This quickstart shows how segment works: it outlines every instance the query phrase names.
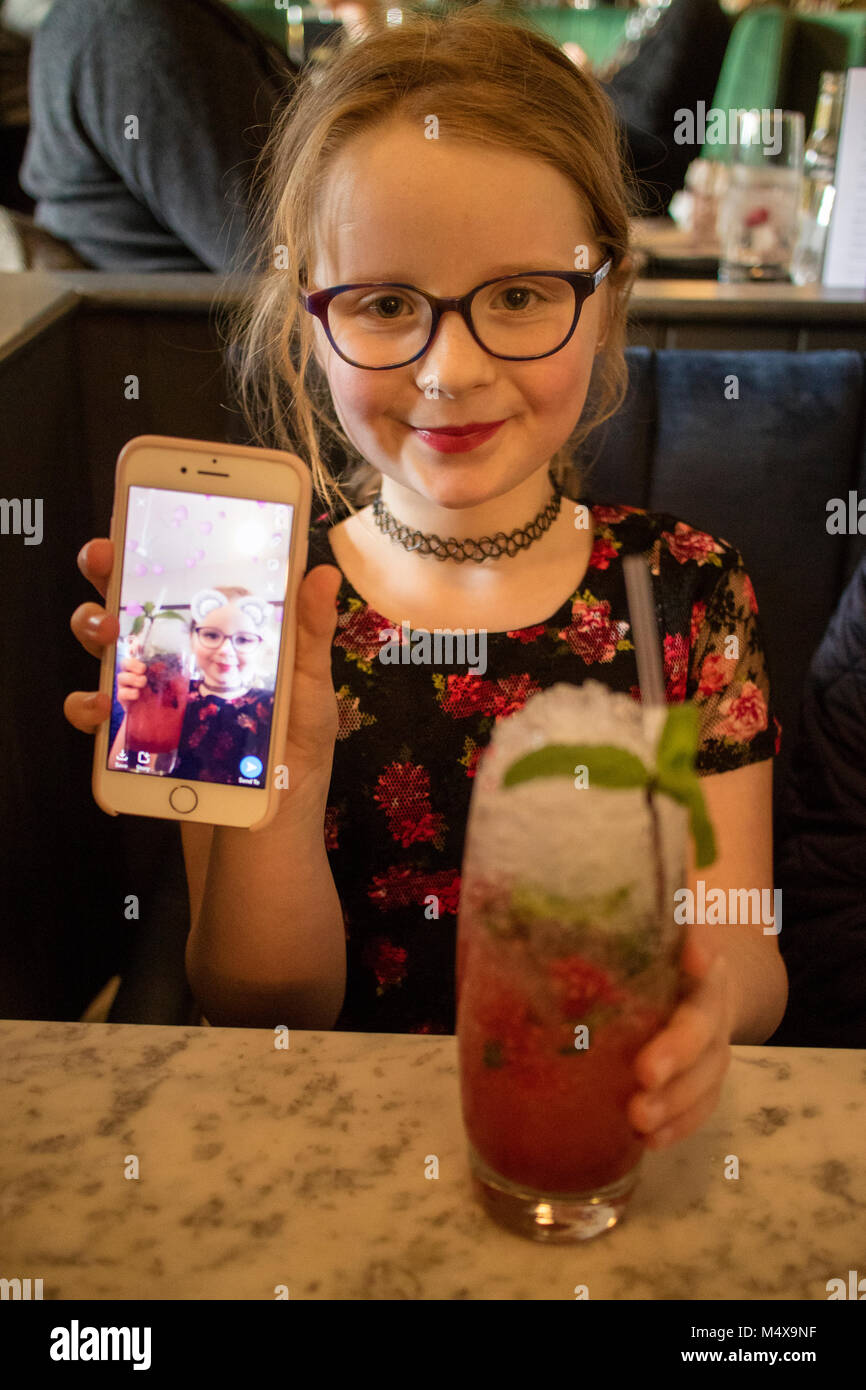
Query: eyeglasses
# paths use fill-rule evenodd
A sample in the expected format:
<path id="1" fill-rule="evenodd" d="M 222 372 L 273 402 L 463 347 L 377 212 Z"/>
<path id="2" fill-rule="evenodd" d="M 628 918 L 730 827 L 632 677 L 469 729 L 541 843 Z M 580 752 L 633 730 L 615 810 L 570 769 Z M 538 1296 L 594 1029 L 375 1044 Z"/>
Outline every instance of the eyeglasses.
<path id="1" fill-rule="evenodd" d="M 435 335 L 443 312 L 459 312 L 476 342 L 491 355 L 507 360 L 524 361 L 550 356 L 565 346 L 575 331 L 583 304 L 609 273 L 613 260 L 607 259 L 595 272 L 529 272 L 485 282 L 460 298 L 436 297 L 405 283 L 379 282 L 345 285 L 300 294 L 304 307 L 320 321 L 332 346 L 344 362 L 366 370 L 383 370 L 403 366 L 425 355 Z"/>
<path id="2" fill-rule="evenodd" d="M 219 649 L 225 640 L 230 641 L 236 652 L 249 651 L 261 643 L 263 639 L 261 635 L 244 632 L 240 632 L 230 635 L 212 627 L 197 627 L 193 629 L 203 647 L 213 650 Z"/>

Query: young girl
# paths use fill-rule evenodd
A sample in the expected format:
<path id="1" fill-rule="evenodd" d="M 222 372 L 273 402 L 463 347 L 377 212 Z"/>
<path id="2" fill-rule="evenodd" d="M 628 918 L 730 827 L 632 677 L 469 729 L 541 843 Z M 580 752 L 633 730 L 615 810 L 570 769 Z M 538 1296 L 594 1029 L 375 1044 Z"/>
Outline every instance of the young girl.
<path id="1" fill-rule="evenodd" d="M 266 765 L 274 692 L 260 685 L 261 652 L 269 635 L 267 603 L 241 586 L 227 586 L 199 591 L 190 601 L 189 641 L 197 672 L 192 680 L 180 737 L 179 756 L 172 773 L 177 778 L 234 784 L 242 758 L 254 756 Z M 123 714 L 111 746 L 108 764 L 116 769 L 127 744 L 127 726 L 130 713 L 147 681 L 145 663 L 138 657 L 140 639 L 132 638 L 129 653 L 118 666 L 117 697 Z"/>
<path id="2" fill-rule="evenodd" d="M 516 25 L 470 10 L 442 19 L 411 17 L 340 52 L 323 81 L 310 80 L 271 133 L 261 214 L 262 274 L 240 340 L 239 391 L 258 440 L 301 451 L 330 514 L 316 515 L 298 608 L 299 632 L 288 743 L 289 787 L 276 820 L 262 832 L 182 825 L 193 918 L 186 959 L 191 986 L 212 1024 L 445 1033 L 455 1024 L 454 958 L 462 847 L 475 765 L 495 723 L 554 682 L 596 679 L 637 696 L 638 680 L 623 578 L 623 556 L 642 554 L 653 577 L 669 700 L 694 699 L 701 709 L 700 774 L 717 841 L 718 859 L 700 875 L 711 888 L 771 889 L 771 775 L 775 735 L 753 589 L 735 548 L 670 516 L 610 505 L 586 510 L 568 464 L 575 446 L 623 397 L 629 225 L 621 143 L 607 98 L 556 46 Z M 785 1011 L 786 977 L 776 939 L 757 925 L 692 927 L 683 957 L 683 997 L 670 1022 L 637 1056 L 630 1120 L 656 1148 L 682 1138 L 704 1122 L 717 1102 L 732 1042 L 759 1043 L 772 1033 Z M 486 636 L 486 671 L 379 661 L 380 648 L 406 621 L 411 629 L 474 629 Z M 72 628 L 95 656 L 117 634 L 116 622 L 93 603 L 75 612 Z M 79 566 L 103 594 L 113 559 L 109 542 L 98 539 L 83 550 Z M 92 731 L 108 713 L 103 697 L 74 694 L 65 708 L 75 726 Z M 337 440 L 349 462 L 337 479 L 326 462 L 325 437 Z M 440 901 L 438 920 L 424 913 L 430 892 Z"/>

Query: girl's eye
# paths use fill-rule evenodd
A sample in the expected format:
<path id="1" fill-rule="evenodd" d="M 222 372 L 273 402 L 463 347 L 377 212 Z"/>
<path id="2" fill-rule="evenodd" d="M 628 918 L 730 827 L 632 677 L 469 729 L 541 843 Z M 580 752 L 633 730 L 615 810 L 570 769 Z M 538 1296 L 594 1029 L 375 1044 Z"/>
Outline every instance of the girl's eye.
<path id="1" fill-rule="evenodd" d="M 505 301 L 501 306 L 513 311 L 518 311 L 534 307 L 539 303 L 544 302 L 538 291 L 529 286 L 510 285 L 502 288 L 499 295 L 500 302 Z M 492 307 L 498 307 L 495 303 Z"/>
<path id="2" fill-rule="evenodd" d="M 400 316 L 400 306 L 408 303 L 402 296 L 392 293 L 388 293 L 359 306 L 364 311 L 369 312 L 375 317 L 385 320 L 392 320 Z"/>

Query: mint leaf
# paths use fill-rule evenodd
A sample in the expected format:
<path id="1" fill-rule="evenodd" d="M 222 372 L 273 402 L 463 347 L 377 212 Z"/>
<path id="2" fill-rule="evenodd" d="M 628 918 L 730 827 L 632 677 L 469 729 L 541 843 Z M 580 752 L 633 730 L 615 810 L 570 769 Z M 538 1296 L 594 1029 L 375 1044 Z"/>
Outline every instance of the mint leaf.
<path id="1" fill-rule="evenodd" d="M 677 705 L 670 706 L 660 736 L 657 751 L 657 764 L 660 772 L 663 768 L 672 772 L 692 772 L 699 734 L 699 715 L 696 706 L 690 702 Z"/>
<path id="2" fill-rule="evenodd" d="M 699 777 L 694 769 L 694 764 L 699 732 L 699 712 L 693 704 L 686 703 L 670 707 L 660 736 L 657 754 L 657 774 L 655 782 L 658 789 L 689 808 L 690 828 L 695 843 L 696 867 L 705 867 L 715 861 L 717 854 L 713 827 L 707 812 Z"/>
<path id="3" fill-rule="evenodd" d="M 549 744 L 518 759 L 507 768 L 503 781 L 504 785 L 511 786 L 539 777 L 565 775 L 573 777 L 575 765 L 587 766 L 589 785 L 620 788 L 646 786 L 650 777 L 641 760 L 635 755 L 614 745 L 571 745 Z"/>

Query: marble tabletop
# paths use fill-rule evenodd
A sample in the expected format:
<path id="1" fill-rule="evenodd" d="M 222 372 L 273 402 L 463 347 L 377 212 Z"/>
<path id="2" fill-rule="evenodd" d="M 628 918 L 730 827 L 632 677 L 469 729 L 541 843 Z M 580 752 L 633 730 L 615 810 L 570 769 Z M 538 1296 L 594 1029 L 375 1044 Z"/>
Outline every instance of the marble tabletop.
<path id="1" fill-rule="evenodd" d="M 862 1140 L 866 1100 L 866 1051 L 735 1046 L 719 1107 L 700 1131 L 668 1150 L 648 1154 L 626 1219 L 612 1231 L 581 1245 L 546 1246 L 499 1229 L 476 1204 L 471 1188 L 460 1111 L 455 1037 L 292 1031 L 282 1049 L 268 1030 L 0 1020 L 0 1277 L 42 1279 L 45 1299 L 274 1299 L 282 1286 L 293 1300 L 573 1300 L 584 1285 L 591 1300 L 827 1300 L 827 1281 L 866 1271 L 866 1159 Z"/>

